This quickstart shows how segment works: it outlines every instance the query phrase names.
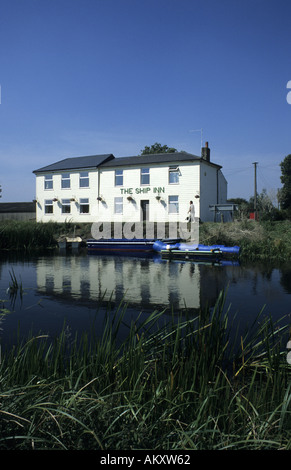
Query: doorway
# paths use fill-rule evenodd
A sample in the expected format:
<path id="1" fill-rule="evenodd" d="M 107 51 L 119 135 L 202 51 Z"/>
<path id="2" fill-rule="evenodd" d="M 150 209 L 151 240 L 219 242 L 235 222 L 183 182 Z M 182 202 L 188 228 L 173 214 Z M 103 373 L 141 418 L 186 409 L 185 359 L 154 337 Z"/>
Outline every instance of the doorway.
<path id="1" fill-rule="evenodd" d="M 142 200 L 140 201 L 141 213 L 141 220 L 144 222 L 149 220 L 149 200 Z"/>

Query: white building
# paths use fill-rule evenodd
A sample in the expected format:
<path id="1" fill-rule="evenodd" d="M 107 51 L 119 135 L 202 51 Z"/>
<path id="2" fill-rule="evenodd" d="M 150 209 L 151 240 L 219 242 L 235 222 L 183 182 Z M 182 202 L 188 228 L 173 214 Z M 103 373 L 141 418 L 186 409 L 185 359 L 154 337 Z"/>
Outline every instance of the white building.
<path id="1" fill-rule="evenodd" d="M 213 221 L 214 217 L 208 206 L 218 204 L 225 204 L 227 200 L 227 183 L 221 171 L 221 166 L 210 161 L 210 150 L 207 142 L 200 157 L 184 152 L 156 154 L 119 158 L 115 158 L 112 154 L 72 158 L 68 158 L 34 171 L 36 178 L 36 199 L 37 203 L 36 216 L 37 221 L 78 222 L 139 222 L 145 220 L 153 222 L 174 222 L 185 221 L 190 199 L 194 203 L 195 217 L 205 221 Z"/>

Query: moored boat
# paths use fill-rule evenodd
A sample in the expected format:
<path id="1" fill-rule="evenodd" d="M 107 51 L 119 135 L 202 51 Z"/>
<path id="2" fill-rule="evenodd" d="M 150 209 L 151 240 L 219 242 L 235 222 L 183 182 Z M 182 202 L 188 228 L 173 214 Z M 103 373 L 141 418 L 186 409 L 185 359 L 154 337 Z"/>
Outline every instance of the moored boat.
<path id="1" fill-rule="evenodd" d="M 239 257 L 240 247 L 237 246 L 229 247 L 222 245 L 209 245 L 182 243 L 177 243 L 171 244 L 163 241 L 157 240 L 153 245 L 153 249 L 157 252 L 161 253 L 162 257 L 173 258 L 197 259 L 201 259 L 210 258 L 218 260 L 224 258 L 235 257 Z"/>
<path id="2" fill-rule="evenodd" d="M 157 251 L 152 248 L 156 240 L 154 239 L 115 239 L 111 239 L 91 239 L 87 240 L 87 246 L 88 252 L 92 253 L 105 252 L 129 252 L 133 253 L 138 252 L 145 253 L 143 252 L 154 253 Z M 181 239 L 164 239 L 163 242 L 166 243 L 176 243 Z"/>

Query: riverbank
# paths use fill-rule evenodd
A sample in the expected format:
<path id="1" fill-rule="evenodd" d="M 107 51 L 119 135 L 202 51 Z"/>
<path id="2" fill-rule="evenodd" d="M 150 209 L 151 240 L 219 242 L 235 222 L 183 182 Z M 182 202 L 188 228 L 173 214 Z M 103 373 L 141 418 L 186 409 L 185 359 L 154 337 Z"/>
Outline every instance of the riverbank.
<path id="1" fill-rule="evenodd" d="M 208 245 L 217 244 L 222 244 L 228 246 L 232 246 L 236 245 L 241 247 L 240 259 L 245 260 L 272 260 L 285 261 L 291 258 L 291 221 L 268 221 L 258 222 L 247 220 L 225 223 L 202 223 L 199 228 L 200 243 Z M 48 223 L 42 223 L 18 221 L 6 221 L 0 223 L 0 250 L 25 250 L 50 249 L 58 246 L 58 241 L 65 238 L 80 237 L 85 243 L 87 239 L 92 238 L 91 230 L 92 224 L 77 224 L 67 223 L 59 224 L 54 222 Z M 169 225 L 165 226 L 165 237 L 169 236 Z M 112 223 L 112 237 L 114 232 Z"/>
<path id="2" fill-rule="evenodd" d="M 12 351 L 2 351 L 0 365 L 0 391 L 1 395 L 0 420 L 0 450 L 130 450 L 141 449 L 161 451 L 224 450 L 290 450 L 291 435 L 290 394 L 290 367 L 286 355 L 287 334 L 268 319 L 259 318 L 257 330 L 248 332 L 240 341 L 241 346 L 234 350 L 227 334 L 232 314 L 225 309 L 225 297 L 222 291 L 213 309 L 205 309 L 195 318 L 175 317 L 164 325 L 163 312 L 154 312 L 143 321 L 136 317 L 128 328 L 128 335 L 122 344 L 117 343 L 118 334 L 125 317 L 125 305 L 119 305 L 113 311 L 108 305 L 108 313 L 104 319 L 103 336 L 97 338 L 86 334 L 75 340 L 67 336 L 65 331 L 55 338 L 40 334 L 15 345 Z"/>

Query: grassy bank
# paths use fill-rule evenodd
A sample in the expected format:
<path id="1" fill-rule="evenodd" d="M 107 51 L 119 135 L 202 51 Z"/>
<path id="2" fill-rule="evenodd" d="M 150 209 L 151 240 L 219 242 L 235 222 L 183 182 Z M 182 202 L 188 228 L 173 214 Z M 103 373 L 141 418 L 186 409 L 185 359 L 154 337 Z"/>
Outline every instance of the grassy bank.
<path id="1" fill-rule="evenodd" d="M 270 260 L 285 261 L 291 258 L 291 221 L 276 221 L 254 222 L 247 219 L 243 221 L 237 221 L 229 223 L 209 223 L 201 224 L 200 229 L 200 243 L 209 244 L 223 244 L 229 246 L 237 245 L 241 247 L 241 260 Z"/>
<path id="2" fill-rule="evenodd" d="M 60 223 L 51 222 L 45 223 L 37 223 L 33 221 L 0 221 L 0 250 L 36 250 L 40 249 L 53 248 L 57 246 L 58 240 L 65 236 L 71 237 L 76 235 L 78 235 L 85 239 L 91 236 L 90 233 L 92 224 L 82 224 Z"/>
<path id="3" fill-rule="evenodd" d="M 199 230 L 200 236 L 200 243 L 208 245 L 217 244 L 223 244 L 229 246 L 237 245 L 241 247 L 241 259 L 254 260 L 280 260 L 284 261 L 291 258 L 291 221 L 273 221 L 257 222 L 245 220 L 228 223 L 202 223 Z M 48 223 L 11 221 L 7 222 L 0 222 L 0 249 L 5 250 L 31 250 L 56 247 L 58 240 L 66 236 L 70 237 L 75 236 L 79 236 L 84 240 L 92 238 L 91 229 L 92 224 L 79 224 L 65 223 L 61 224 L 52 222 Z M 165 237 L 169 236 L 169 224 L 165 225 Z M 114 237 L 114 228 L 112 223 L 112 237 Z"/>
<path id="4" fill-rule="evenodd" d="M 179 319 L 164 325 L 162 312 L 155 312 L 142 324 L 137 320 L 128 327 L 128 337 L 123 344 L 118 344 L 118 331 L 126 310 L 121 306 L 105 318 L 103 336 L 92 341 L 85 334 L 77 341 L 69 341 L 64 333 L 54 340 L 46 336 L 33 337 L 6 353 L 2 351 L 0 366 L 0 450 L 60 449 L 69 450 L 125 450 L 129 449 L 176 450 L 238 450 L 291 449 L 291 391 L 290 370 L 285 353 L 280 353 L 282 337 L 286 346 L 286 335 L 269 320 L 259 321 L 257 331 L 241 340 L 237 351 L 233 349 L 228 336 L 229 315 L 224 306 L 225 299 L 222 292 L 213 311 L 204 310 L 196 319 Z"/>

